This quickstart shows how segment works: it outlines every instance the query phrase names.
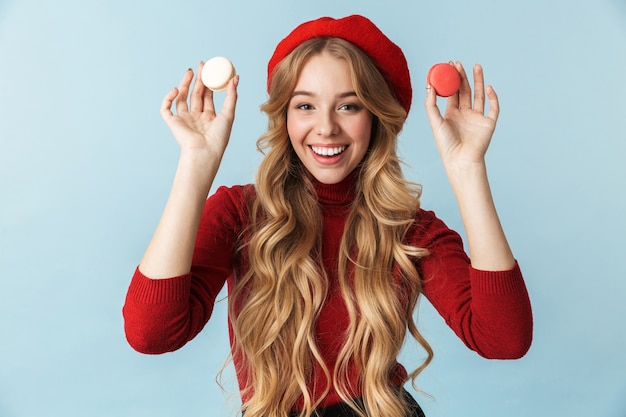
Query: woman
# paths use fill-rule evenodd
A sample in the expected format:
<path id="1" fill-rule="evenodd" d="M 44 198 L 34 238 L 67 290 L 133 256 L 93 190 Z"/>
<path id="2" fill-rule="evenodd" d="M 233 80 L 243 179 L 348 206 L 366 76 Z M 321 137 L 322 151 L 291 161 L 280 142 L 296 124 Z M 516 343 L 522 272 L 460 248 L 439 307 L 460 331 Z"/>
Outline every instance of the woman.
<path id="1" fill-rule="evenodd" d="M 196 336 L 209 319 L 217 293 L 228 282 L 231 345 L 246 417 L 308 416 L 312 415 L 386 417 L 424 416 L 416 401 L 401 387 L 409 379 L 414 379 L 432 359 L 432 350 L 417 329 L 412 317 L 419 295 L 424 294 L 466 345 L 487 358 L 519 358 L 529 349 L 532 336 L 532 313 L 522 275 L 502 230 L 489 188 L 484 158 L 499 112 L 497 96 L 491 87 L 484 88 L 482 68 L 474 66 L 474 97 L 462 64 L 455 64 L 463 80 L 458 94 L 448 99 L 445 116 L 437 109 L 435 92 L 427 86 L 425 105 L 435 139 L 460 209 L 467 236 L 470 256 L 465 255 L 460 237 L 433 214 L 419 207 L 419 188 L 404 180 L 396 150 L 397 139 L 410 109 L 412 92 L 408 68 L 403 52 L 369 20 L 356 14 L 342 19 L 322 18 L 301 24 L 279 43 L 268 65 L 268 100 L 262 107 L 269 117 L 268 131 L 257 142 L 264 155 L 254 185 L 222 187 L 206 199 L 226 147 L 235 113 L 238 77 L 230 81 L 222 110 L 216 114 L 211 93 L 198 81 L 190 91 L 193 74 L 189 69 L 178 86 L 164 98 L 161 113 L 181 148 L 180 161 L 166 207 L 149 246 L 132 279 L 124 308 L 125 326 L 129 344 L 142 353 L 161 353 L 177 349 Z M 396 361 L 408 330 L 428 354 L 422 366 L 409 373 Z M 490 104 L 485 116 L 485 94 Z"/>

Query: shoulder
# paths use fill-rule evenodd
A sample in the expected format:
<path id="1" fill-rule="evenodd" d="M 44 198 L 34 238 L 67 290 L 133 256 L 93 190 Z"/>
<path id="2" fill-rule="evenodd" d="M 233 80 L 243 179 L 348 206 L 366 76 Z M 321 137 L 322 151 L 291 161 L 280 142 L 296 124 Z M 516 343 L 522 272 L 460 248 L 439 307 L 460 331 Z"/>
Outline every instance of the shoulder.
<path id="1" fill-rule="evenodd" d="M 438 217 L 434 211 L 426 210 L 420 208 L 417 212 L 415 216 L 414 228 L 415 228 L 417 232 L 429 232 L 429 233 L 445 231 L 452 230 L 447 226 L 443 220 Z"/>
<path id="2" fill-rule="evenodd" d="M 253 184 L 246 184 L 244 185 L 221 186 L 216 189 L 214 193 L 207 198 L 206 205 L 214 209 L 217 208 L 241 208 L 248 205 L 249 202 L 253 201 L 255 194 L 255 189 Z"/>
<path id="3" fill-rule="evenodd" d="M 249 217 L 249 208 L 255 196 L 255 190 L 252 184 L 244 185 L 220 186 L 206 200 L 203 212 L 203 224 L 210 223 L 221 222 L 229 224 L 238 223 L 238 224 L 245 223 Z"/>
<path id="4" fill-rule="evenodd" d="M 436 246 L 442 245 L 451 245 L 455 246 L 462 245 L 462 240 L 459 234 L 454 230 L 448 227 L 448 225 L 433 212 L 429 210 L 419 209 L 416 214 L 415 221 L 409 230 L 407 236 L 410 243 L 419 247 L 431 249 Z"/>
<path id="5" fill-rule="evenodd" d="M 209 196 L 209 199 L 218 198 L 223 198 L 238 199 L 255 193 L 255 188 L 253 184 L 245 184 L 243 185 L 219 186 L 214 193 Z"/>

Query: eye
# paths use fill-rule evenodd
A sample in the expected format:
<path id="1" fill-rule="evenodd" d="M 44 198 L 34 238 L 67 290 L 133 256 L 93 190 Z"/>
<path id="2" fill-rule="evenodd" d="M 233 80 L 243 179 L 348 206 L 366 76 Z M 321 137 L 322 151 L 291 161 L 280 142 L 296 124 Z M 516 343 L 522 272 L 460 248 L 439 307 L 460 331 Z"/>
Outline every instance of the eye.
<path id="1" fill-rule="evenodd" d="M 357 112 L 360 110 L 361 110 L 362 106 L 359 105 L 354 103 L 348 103 L 340 106 L 339 106 L 338 110 L 342 111 L 346 111 Z"/>
<path id="2" fill-rule="evenodd" d="M 304 103 L 303 104 L 299 104 L 295 106 L 296 109 L 308 111 L 308 110 L 312 110 L 313 108 L 310 104 Z"/>

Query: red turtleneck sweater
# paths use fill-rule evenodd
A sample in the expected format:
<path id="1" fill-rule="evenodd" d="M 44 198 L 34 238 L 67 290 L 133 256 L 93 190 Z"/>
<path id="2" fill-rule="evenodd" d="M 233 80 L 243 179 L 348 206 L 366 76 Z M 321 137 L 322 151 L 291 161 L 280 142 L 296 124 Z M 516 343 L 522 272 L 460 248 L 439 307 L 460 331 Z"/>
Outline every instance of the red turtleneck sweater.
<path id="1" fill-rule="evenodd" d="M 427 248 L 431 254 L 417 262 L 423 281 L 423 293 L 450 327 L 467 346 L 482 356 L 494 359 L 514 359 L 523 356 L 530 347 L 532 336 L 532 317 L 530 303 L 521 272 L 517 263 L 512 270 L 493 272 L 476 270 L 471 267 L 459 235 L 450 229 L 430 211 L 419 210 L 406 242 L 419 247 Z M 226 281 L 232 289 L 232 275 L 235 249 L 238 237 L 248 224 L 249 219 L 245 196 L 254 193 L 254 186 L 221 187 L 207 200 L 201 222 L 195 248 L 191 272 L 183 276 L 155 280 L 146 277 L 137 269 L 131 281 L 123 311 L 127 339 L 132 347 L 141 353 L 158 354 L 179 349 L 198 334 L 210 318 L 215 300 Z M 319 316 L 316 328 L 318 345 L 327 365 L 332 370 L 338 351 L 338 335 L 342 335 L 348 324 L 347 312 L 339 291 L 332 291 L 337 285 L 336 266 L 339 244 L 354 191 L 354 176 L 349 176 L 345 181 L 334 185 L 315 184 L 323 214 L 323 260 L 329 279 L 329 296 Z M 391 382 L 400 385 L 408 375 L 403 366 L 398 363 Z M 326 384 L 325 377 L 319 368 L 314 368 L 312 386 L 323 388 Z M 321 405 L 325 407 L 342 401 L 332 388 Z M 246 382 L 246 374 L 241 363 L 234 362 L 240 385 Z M 358 387 L 356 372 L 352 386 Z M 237 268 L 242 271 L 247 265 L 238 264 Z"/>

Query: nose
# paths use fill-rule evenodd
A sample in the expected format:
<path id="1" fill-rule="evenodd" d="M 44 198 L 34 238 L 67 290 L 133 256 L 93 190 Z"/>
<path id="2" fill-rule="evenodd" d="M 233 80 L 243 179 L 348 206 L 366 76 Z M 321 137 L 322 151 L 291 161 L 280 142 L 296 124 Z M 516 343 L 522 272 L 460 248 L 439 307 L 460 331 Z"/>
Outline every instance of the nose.
<path id="1" fill-rule="evenodd" d="M 332 111 L 320 111 L 317 118 L 316 123 L 316 130 L 318 135 L 324 137 L 328 137 L 333 136 L 338 134 L 340 129 L 338 122 L 336 119 L 336 114 Z"/>

